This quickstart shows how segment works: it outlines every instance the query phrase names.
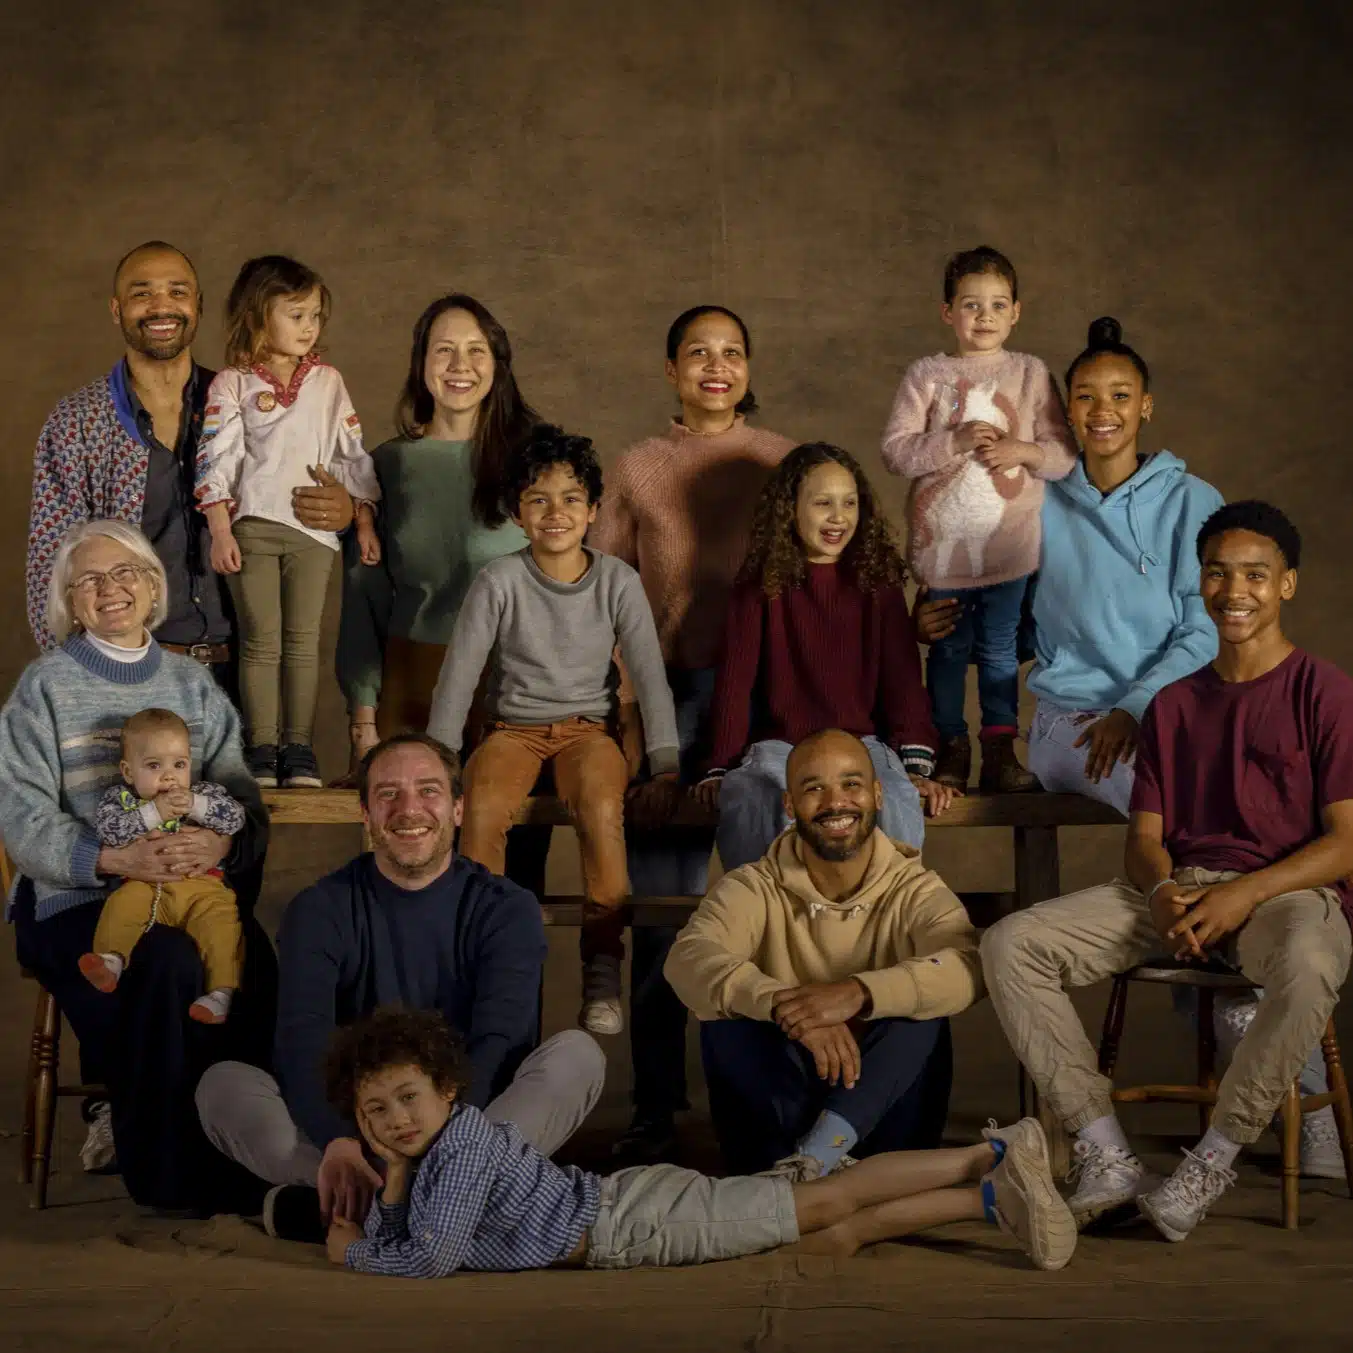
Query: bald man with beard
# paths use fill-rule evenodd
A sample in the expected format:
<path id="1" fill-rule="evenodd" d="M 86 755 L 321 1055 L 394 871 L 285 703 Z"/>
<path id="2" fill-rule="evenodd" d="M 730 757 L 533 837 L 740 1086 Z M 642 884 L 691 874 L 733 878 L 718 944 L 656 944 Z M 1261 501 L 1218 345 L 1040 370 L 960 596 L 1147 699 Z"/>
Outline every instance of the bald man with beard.
<path id="1" fill-rule="evenodd" d="M 209 565 L 209 536 L 193 495 L 195 461 L 207 390 L 215 373 L 195 363 L 191 350 L 202 313 L 202 295 L 194 265 L 181 251 L 159 240 L 133 248 L 116 266 L 109 307 L 124 344 L 124 353 L 109 373 L 60 400 L 44 426 L 36 448 L 27 558 L 27 611 L 33 635 L 42 650 L 55 646 L 44 619 L 53 557 L 71 527 L 91 519 L 119 518 L 143 529 L 164 565 L 168 580 L 167 613 L 155 636 L 161 646 L 201 660 L 233 696 L 233 621 L 227 592 Z M 301 523 L 319 529 L 343 529 L 352 521 L 352 502 L 346 491 L 321 470 L 315 483 L 299 487 L 294 502 Z"/>
<path id="2" fill-rule="evenodd" d="M 909 845 L 891 840 L 876 826 L 883 795 L 868 750 L 856 736 L 829 729 L 799 742 L 788 760 L 785 805 L 792 822 L 761 861 L 728 872 L 705 898 L 676 941 L 664 967 L 668 982 L 701 1022 L 701 1047 L 714 1125 L 730 1171 L 748 1175 L 772 1168 L 798 1182 L 820 1177 L 862 1155 L 937 1145 L 946 1119 L 952 1064 L 948 1019 L 983 995 L 976 933 L 960 901 Z"/>

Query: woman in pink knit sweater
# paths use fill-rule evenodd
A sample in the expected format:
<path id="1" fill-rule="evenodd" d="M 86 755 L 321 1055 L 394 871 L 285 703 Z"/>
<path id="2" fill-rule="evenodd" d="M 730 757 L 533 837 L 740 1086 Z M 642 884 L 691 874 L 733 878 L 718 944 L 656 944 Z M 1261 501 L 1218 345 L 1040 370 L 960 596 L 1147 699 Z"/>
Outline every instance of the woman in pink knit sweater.
<path id="1" fill-rule="evenodd" d="M 702 305 L 686 311 L 674 321 L 667 335 L 665 372 L 680 401 L 680 413 L 664 432 L 628 448 L 609 472 L 607 491 L 587 543 L 637 567 L 653 611 L 675 702 L 685 787 L 697 780 L 705 758 L 703 743 L 729 594 L 749 543 L 752 513 L 760 491 L 794 442 L 746 422 L 758 407 L 750 388 L 751 339 L 745 322 L 724 306 Z M 671 930 L 645 929 L 634 932 L 630 1030 L 634 1072 L 634 1123 L 616 1147 L 620 1164 L 646 1164 L 667 1157 L 674 1147 L 674 1112 L 685 1107 L 685 1009 L 661 973 L 677 929 Z M 638 895 L 703 895 L 713 836 L 696 832 L 678 848 L 660 843 L 649 830 L 669 817 L 684 790 L 666 791 L 660 783 L 640 787 L 626 811 L 632 825 L 628 856 L 632 892 Z"/>

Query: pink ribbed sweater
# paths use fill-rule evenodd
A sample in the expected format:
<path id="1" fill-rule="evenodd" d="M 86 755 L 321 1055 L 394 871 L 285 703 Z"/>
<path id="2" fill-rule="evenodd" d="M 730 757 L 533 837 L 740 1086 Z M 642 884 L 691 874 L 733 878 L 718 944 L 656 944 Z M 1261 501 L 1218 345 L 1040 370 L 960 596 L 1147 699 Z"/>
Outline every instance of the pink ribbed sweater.
<path id="1" fill-rule="evenodd" d="M 696 435 L 675 421 L 663 435 L 647 439 L 628 449 L 609 472 L 600 510 L 587 544 L 621 558 L 638 569 L 656 621 L 665 660 L 685 670 L 716 666 L 731 586 L 747 550 L 753 510 L 760 491 L 794 442 L 771 432 L 747 426 L 741 416 L 727 433 Z"/>

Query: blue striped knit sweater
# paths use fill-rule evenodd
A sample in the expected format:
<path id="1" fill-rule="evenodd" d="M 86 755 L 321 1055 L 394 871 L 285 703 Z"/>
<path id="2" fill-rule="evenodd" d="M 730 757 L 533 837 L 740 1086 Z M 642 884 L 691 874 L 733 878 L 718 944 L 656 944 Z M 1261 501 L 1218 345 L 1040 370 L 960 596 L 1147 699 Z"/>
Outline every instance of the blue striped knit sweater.
<path id="1" fill-rule="evenodd" d="M 131 714 L 153 706 L 178 712 L 188 726 L 194 767 L 199 777 L 220 784 L 246 808 L 247 822 L 223 865 L 227 874 L 257 861 L 266 847 L 267 819 L 258 788 L 244 763 L 239 716 L 204 666 L 189 658 L 163 651 L 153 640 L 144 659 L 128 665 L 109 659 L 79 635 L 28 665 L 0 713 L 0 772 L 5 788 L 0 797 L 0 837 L 18 872 L 34 881 L 38 921 L 105 895 L 112 881 L 95 872 L 100 845 L 95 825 L 100 799 L 111 784 L 119 783 L 120 727 Z"/>

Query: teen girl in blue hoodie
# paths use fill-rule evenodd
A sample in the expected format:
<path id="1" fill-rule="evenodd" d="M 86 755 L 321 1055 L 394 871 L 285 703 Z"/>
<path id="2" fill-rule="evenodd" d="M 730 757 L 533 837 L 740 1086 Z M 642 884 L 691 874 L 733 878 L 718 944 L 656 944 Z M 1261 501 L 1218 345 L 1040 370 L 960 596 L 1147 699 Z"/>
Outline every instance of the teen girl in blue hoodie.
<path id="1" fill-rule="evenodd" d="M 1034 601 L 1035 659 L 1027 684 L 1038 700 L 1029 742 L 1029 765 L 1046 790 L 1082 793 L 1128 812 L 1139 723 L 1158 689 L 1195 671 L 1216 657 L 1218 636 L 1200 598 L 1196 537 L 1200 525 L 1224 500 L 1214 487 L 1186 472 L 1184 463 L 1166 450 L 1148 454 L 1138 451 L 1139 430 L 1153 413 L 1147 364 L 1123 341 L 1118 321 L 1103 317 L 1090 325 L 1088 345 L 1067 371 L 1068 414 L 1083 453 L 1069 476 L 1048 485 L 1042 513 L 1042 556 Z"/>

